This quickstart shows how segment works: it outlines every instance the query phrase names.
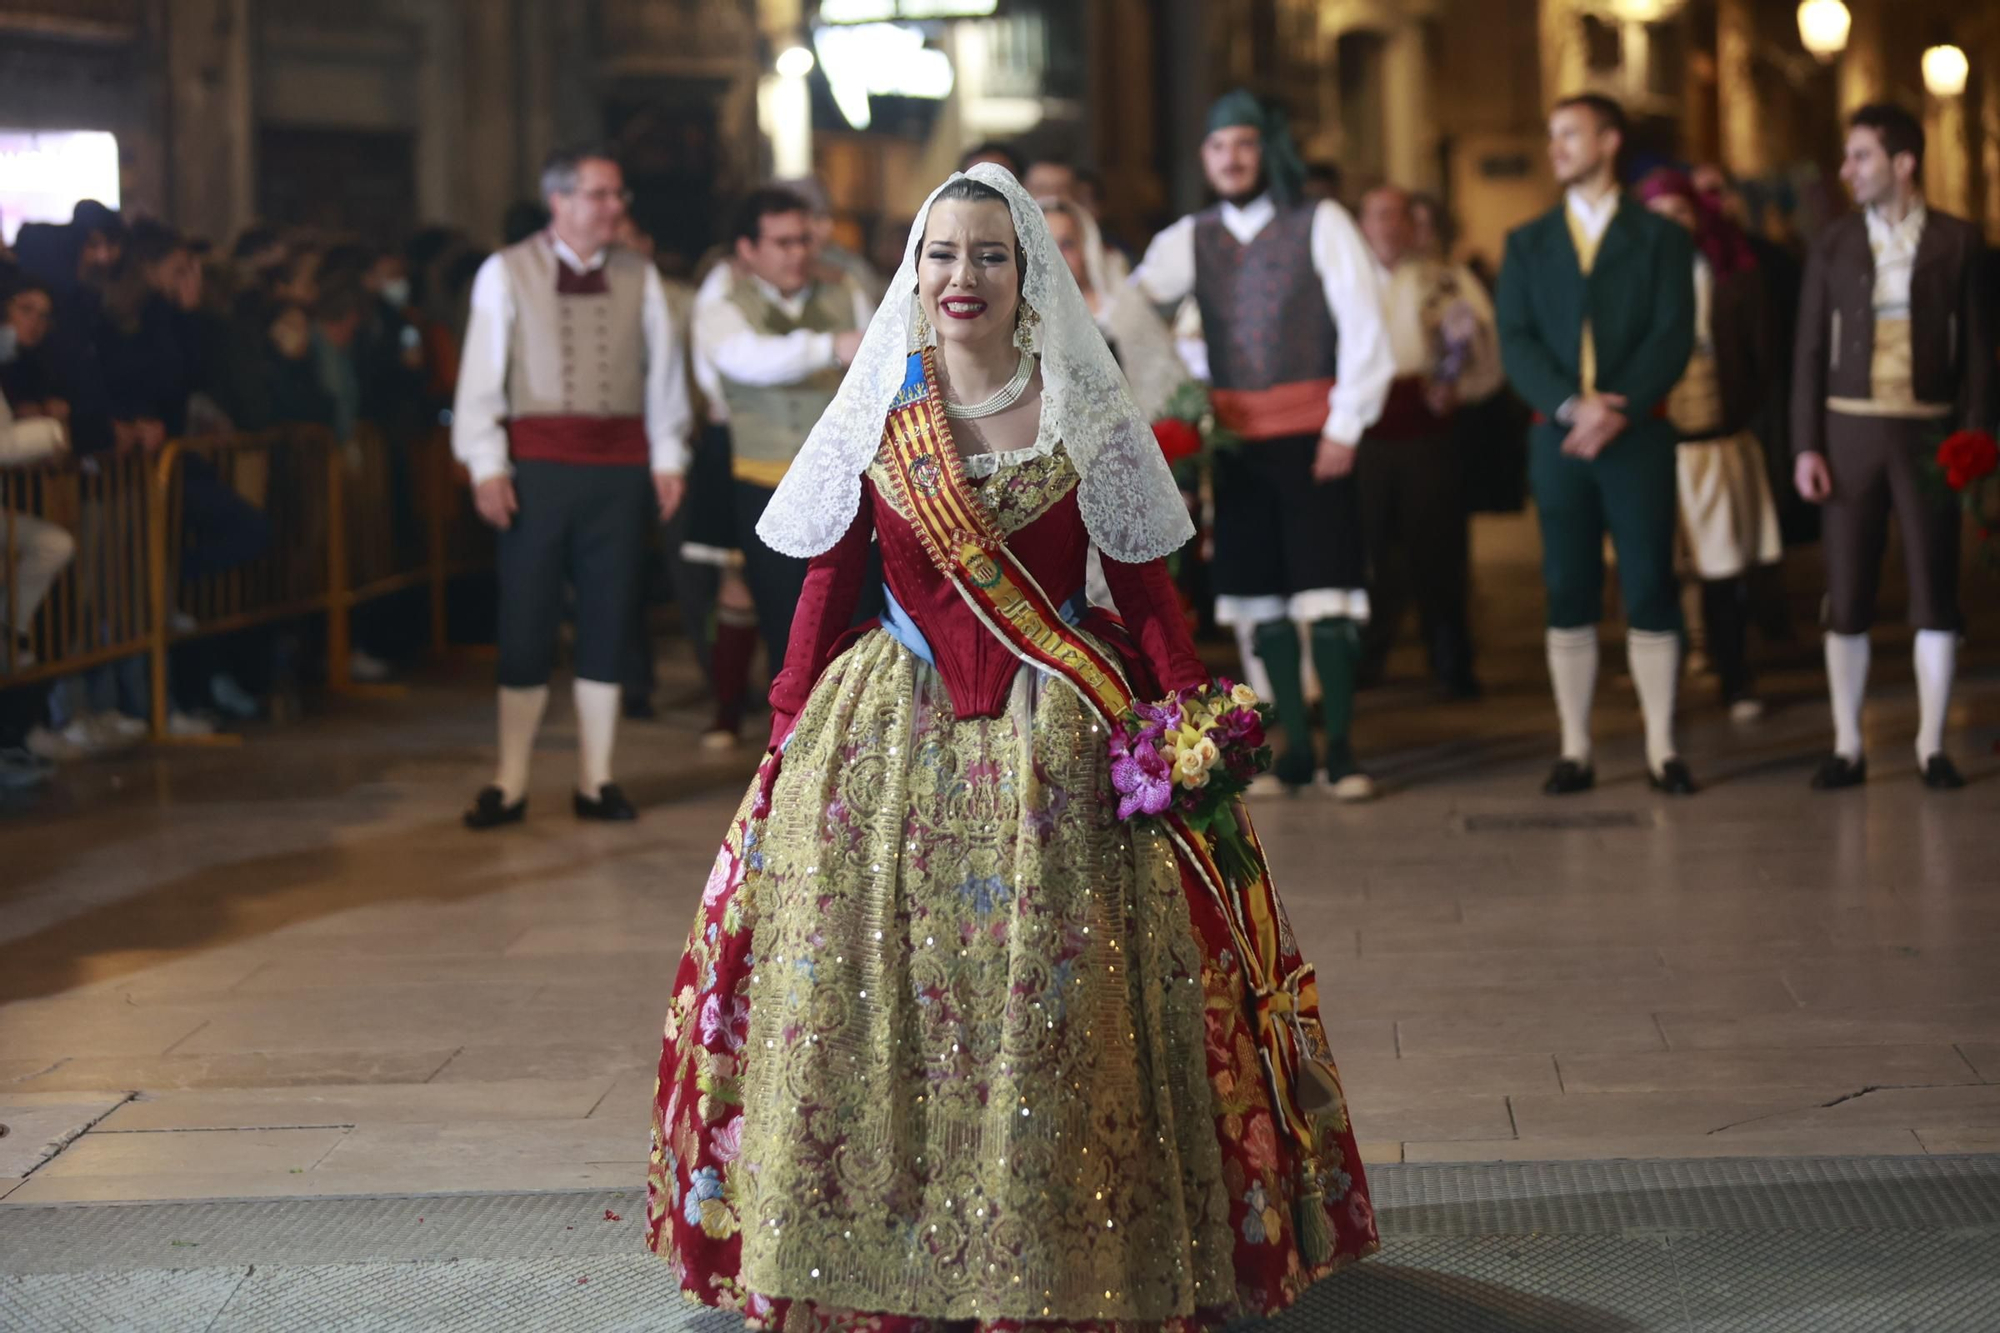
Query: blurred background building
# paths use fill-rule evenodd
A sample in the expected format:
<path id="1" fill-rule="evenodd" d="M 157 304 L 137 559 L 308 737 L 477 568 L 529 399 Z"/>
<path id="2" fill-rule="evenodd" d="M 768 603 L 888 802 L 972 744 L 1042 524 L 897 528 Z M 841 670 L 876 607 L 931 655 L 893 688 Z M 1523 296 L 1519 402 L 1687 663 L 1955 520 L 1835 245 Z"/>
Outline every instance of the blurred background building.
<path id="1" fill-rule="evenodd" d="M 1097 169 L 1110 231 L 1132 244 L 1203 195 L 1192 151 L 1211 95 L 1244 83 L 1289 105 L 1307 158 L 1339 164 L 1347 195 L 1382 177 L 1442 194 L 1461 223 L 1460 252 L 1495 259 L 1502 234 L 1548 199 L 1540 126 L 1551 97 L 1589 87 L 1617 94 L 1639 119 L 1640 157 L 1719 162 L 1742 182 L 1756 224 L 1777 235 L 1809 228 L 1840 201 L 1834 179 L 1841 111 L 1883 97 L 1921 109 L 1932 132 L 1929 190 L 1935 203 L 1977 217 L 2000 240 L 2000 5 L 1948 0 L 1328 0 L 0 0 L 0 222 L 7 232 L 84 194 L 171 219 L 190 233 L 226 237 L 254 218 L 381 236 L 440 222 L 495 240 L 508 203 L 533 194 L 538 161 L 558 141 L 604 137 L 624 145 L 637 213 L 667 255 L 690 261 L 718 238 L 725 201 L 761 175 L 819 175 L 851 248 L 891 235 L 970 143 L 997 138 Z"/>

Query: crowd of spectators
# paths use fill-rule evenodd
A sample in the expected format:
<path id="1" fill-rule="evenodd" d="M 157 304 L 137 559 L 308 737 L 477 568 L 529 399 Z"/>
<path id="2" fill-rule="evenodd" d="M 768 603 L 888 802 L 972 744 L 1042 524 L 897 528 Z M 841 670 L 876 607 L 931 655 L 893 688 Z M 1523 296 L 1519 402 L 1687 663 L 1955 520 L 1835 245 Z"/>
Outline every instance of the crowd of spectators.
<path id="1" fill-rule="evenodd" d="M 327 427 L 345 444 L 364 421 L 380 432 L 397 467 L 411 442 L 436 426 L 450 401 L 471 280 L 485 254 L 451 229 L 427 228 L 396 248 L 368 240 L 253 224 L 226 246 L 84 200 L 67 224 L 24 224 L 10 251 L 0 247 L 0 466 L 23 467 L 67 453 L 85 470 L 122 456 L 155 454 L 170 440 L 311 424 Z M 53 763 L 134 745 L 147 734 L 151 703 L 137 659 L 55 682 L 5 689 L 7 675 L 32 661 L 34 612 L 47 586 L 37 571 L 69 561 L 87 537 L 17 514 L 0 518 L 16 571 L 37 574 L 17 589 L 4 617 L 15 640 L 0 667 L 0 785 L 41 782 Z M 169 726 L 184 735 L 256 715 L 312 660 L 297 640 L 319 630 L 304 625 L 189 640 L 175 651 L 171 665 Z M 259 556 L 273 539 L 266 515 L 204 460 L 190 453 L 182 469 L 183 575 L 195 577 L 227 570 Z M 355 679 L 380 679 L 404 637 L 377 623 L 348 665 Z M 105 521 L 86 507 L 78 526 Z"/>

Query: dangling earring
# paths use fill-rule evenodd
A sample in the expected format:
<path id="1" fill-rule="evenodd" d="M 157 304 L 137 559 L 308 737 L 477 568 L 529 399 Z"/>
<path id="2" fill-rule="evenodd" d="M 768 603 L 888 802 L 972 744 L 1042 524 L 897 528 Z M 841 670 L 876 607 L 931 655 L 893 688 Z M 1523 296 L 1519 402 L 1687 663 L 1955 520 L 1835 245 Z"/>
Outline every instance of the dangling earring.
<path id="1" fill-rule="evenodd" d="M 908 350 L 912 352 L 920 352 L 929 345 L 931 338 L 931 329 L 920 298 L 913 302 L 914 312 L 911 324 L 911 344 Z"/>
<path id="2" fill-rule="evenodd" d="M 1018 308 L 1016 324 L 1013 340 L 1015 347 L 1024 352 L 1031 353 L 1035 350 L 1036 335 L 1040 319 L 1035 309 L 1024 301 Z"/>

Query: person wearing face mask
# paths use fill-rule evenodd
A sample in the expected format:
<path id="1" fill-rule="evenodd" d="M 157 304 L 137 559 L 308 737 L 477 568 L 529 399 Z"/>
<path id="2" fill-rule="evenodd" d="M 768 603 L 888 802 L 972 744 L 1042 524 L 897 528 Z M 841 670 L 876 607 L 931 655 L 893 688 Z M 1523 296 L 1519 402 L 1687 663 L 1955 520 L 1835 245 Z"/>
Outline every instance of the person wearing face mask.
<path id="1" fill-rule="evenodd" d="M 669 996 L 652 1120 L 645 1236 L 688 1299 L 737 1311 L 761 1327 L 835 1332 L 1193 1330 L 1264 1317 L 1378 1246 L 1372 1203 L 1306 966 L 1261 863 L 1225 882 L 1185 824 L 1119 821 L 1107 726 L 1175 690 L 1216 691 L 1186 629 L 1164 559 L 1194 536 L 1174 478 L 1033 201 L 1005 169 L 985 162 L 944 182 L 927 201 L 853 364 L 763 513 L 759 538 L 810 566 L 773 702 L 770 746 L 716 857 Z M 1082 592 L 1089 550 L 1098 549 L 1119 615 L 1090 607 Z M 887 614 L 852 632 L 863 589 L 880 578 Z"/>
<path id="2" fill-rule="evenodd" d="M 1808 259 L 1795 344 L 1791 419 L 1796 488 L 1803 499 L 1821 506 L 1827 580 L 1825 658 L 1835 731 L 1834 748 L 1811 779 L 1813 788 L 1832 791 L 1866 781 L 1860 722 L 1870 663 L 1870 638 L 1889 516 L 1894 512 L 1909 583 L 1919 714 L 1916 755 L 1920 779 L 1932 790 L 1955 790 L 1965 783 L 1943 746 L 1943 732 L 1963 622 L 1957 600 L 1962 516 L 1957 499 L 1923 475 L 1938 441 L 1954 430 L 1990 430 L 1994 421 L 1995 336 L 1981 278 L 1983 246 L 1976 225 L 1928 207 L 1921 190 L 1925 135 L 1917 119 L 1897 105 L 1864 106 L 1851 116 L 1841 175 L 1859 208 L 1822 229 Z"/>
<path id="3" fill-rule="evenodd" d="M 585 146 L 552 154 L 541 175 L 552 223 L 543 230 L 485 260 L 475 280 L 453 415 L 452 451 L 471 473 L 480 516 L 499 531 L 499 760 L 494 781 L 479 793 L 463 822 L 475 831 L 516 823 L 525 817 L 530 760 L 547 699 L 567 584 L 574 589 L 577 630 L 574 666 L 579 768 L 571 806 L 579 820 L 631 821 L 638 811 L 612 780 L 613 749 L 621 707 L 621 680 L 648 526 L 670 520 L 681 503 L 691 417 L 682 349 L 657 270 L 640 257 L 613 245 L 626 202 L 622 170 L 610 149 Z"/>
<path id="4" fill-rule="evenodd" d="M 1375 789 L 1353 752 L 1350 731 L 1363 625 L 1370 619 L 1359 492 L 1352 472 L 1363 432 L 1379 417 L 1394 373 L 1371 259 L 1352 218 L 1338 202 L 1309 199 L 1284 114 L 1239 89 L 1212 107 L 1200 157 L 1219 204 L 1174 224 L 1154 239 L 1132 280 L 1155 305 L 1175 306 L 1191 293 L 1199 304 L 1216 417 L 1246 442 L 1214 462 L 1214 584 L 1217 621 L 1246 635 L 1269 680 L 1283 738 L 1271 788 L 1298 791 L 1322 773 L 1337 800 L 1369 800 Z M 1327 747 L 1323 764 L 1316 758 L 1304 684 L 1300 624 L 1319 680 Z"/>
<path id="5" fill-rule="evenodd" d="M 756 536 L 755 527 L 814 423 L 835 395 L 875 307 L 851 277 L 816 272 L 812 211 L 804 199 L 788 190 L 768 186 L 751 192 L 736 211 L 732 264 L 718 264 L 697 294 L 693 319 L 698 367 L 713 367 L 727 411 L 732 477 L 727 497 L 704 494 L 687 539 L 709 547 L 741 550 L 743 577 L 773 672 L 785 659 L 790 627 L 805 576 L 805 562 L 774 550 Z M 718 684 L 747 670 L 751 642 L 726 585 L 719 610 L 730 613 L 721 621 L 713 651 Z M 711 523 L 723 514 L 734 520 L 726 534 Z"/>
<path id="6" fill-rule="evenodd" d="M 1542 790 L 1556 796 L 1588 791 L 1595 783 L 1590 720 L 1598 669 L 1606 534 L 1613 543 L 1627 621 L 1627 659 L 1644 717 L 1646 762 L 1651 786 L 1670 795 L 1691 795 L 1697 787 L 1676 746 L 1674 724 L 1683 627 L 1674 564 L 1677 506 L 1675 432 L 1665 417 L 1666 399 L 1685 369 L 1694 343 L 1693 243 L 1685 230 L 1649 212 L 1619 188 L 1618 163 L 1627 135 L 1623 107 L 1599 94 L 1585 94 L 1558 101 L 1549 118 L 1549 158 L 1565 198 L 1553 210 L 1509 233 L 1495 302 L 1507 378 L 1538 415 L 1530 436 L 1529 471 L 1541 530 L 1548 615 L 1545 643 L 1561 731 L 1561 751 Z"/>
<path id="7" fill-rule="evenodd" d="M 386 248 L 372 251 L 361 274 L 361 288 L 369 298 L 353 345 L 360 385 L 360 416 L 382 428 L 395 442 L 405 445 L 437 419 L 428 392 L 430 369 L 422 336 L 413 320 L 412 287 L 405 258 L 400 251 Z"/>

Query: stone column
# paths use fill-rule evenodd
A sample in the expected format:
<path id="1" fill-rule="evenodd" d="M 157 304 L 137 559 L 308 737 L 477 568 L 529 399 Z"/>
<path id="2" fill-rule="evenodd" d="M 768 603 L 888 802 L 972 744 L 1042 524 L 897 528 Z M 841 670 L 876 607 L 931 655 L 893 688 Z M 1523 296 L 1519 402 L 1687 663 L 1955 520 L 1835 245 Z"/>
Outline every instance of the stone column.
<path id="1" fill-rule="evenodd" d="M 184 231 L 225 243 L 255 216 L 253 171 L 255 127 L 251 54 L 252 0 L 184 0 L 166 8 L 165 28 L 169 121 L 167 176 L 169 214 Z"/>
<path id="2" fill-rule="evenodd" d="M 519 177 L 519 130 L 518 67 L 511 5 L 476 3 L 462 6 L 464 115 L 465 125 L 463 161 L 460 173 L 463 191 L 457 219 L 475 235 L 497 238 L 505 208 L 530 188 Z"/>
<path id="3" fill-rule="evenodd" d="M 1541 44 L 1542 104 L 1545 108 L 1561 97 L 1584 90 L 1587 82 L 1586 54 L 1581 30 L 1582 6 L 1579 0 L 1539 0 L 1539 20 Z"/>
<path id="4" fill-rule="evenodd" d="M 1724 167 L 1739 180 L 1762 176 L 1769 171 L 1769 129 L 1761 113 L 1761 103 L 1754 75 L 1754 55 L 1757 43 L 1756 14 L 1751 0 L 1718 0 L 1716 42 L 1720 148 Z"/>
<path id="5" fill-rule="evenodd" d="M 1979 136 L 1981 167 L 1981 214 L 1989 244 L 2000 246 L 2000 24 L 1996 24 L 1975 49 L 1979 99 Z"/>
<path id="6" fill-rule="evenodd" d="M 517 148 L 518 169 L 523 183 L 535 180 L 546 157 L 569 137 L 559 134 L 556 104 L 557 62 L 561 48 L 553 31 L 551 5 L 545 0 L 514 0 L 517 40 L 519 47 L 521 118 Z"/>
<path id="7" fill-rule="evenodd" d="M 1691 162 L 1722 162 L 1721 123 L 1722 114 L 1718 59 L 1713 51 L 1701 48 L 1697 43 L 1687 59 L 1682 91 L 1684 112 L 1681 151 Z"/>
<path id="8" fill-rule="evenodd" d="M 422 222 L 466 226 L 476 238 L 497 237 L 499 219 L 474 216 L 467 200 L 471 177 L 466 161 L 465 140 L 466 122 L 463 26 L 453 0 L 425 0 L 406 6 L 410 21 L 416 25 L 419 56 L 416 66 L 419 73 L 414 93 L 418 127 L 415 148 L 417 211 Z"/>
<path id="9" fill-rule="evenodd" d="M 1113 234 L 1135 236 L 1166 198 L 1156 167 L 1159 124 L 1144 110 L 1156 104 L 1153 78 L 1158 65 L 1155 33 L 1148 21 L 1144 0 L 1113 0 L 1091 7 L 1088 28 L 1090 71 L 1089 156 L 1104 179 L 1103 202 Z"/>
<path id="10" fill-rule="evenodd" d="M 1925 120 L 1926 146 L 1924 169 L 1924 191 L 1927 200 L 1944 211 L 1963 217 L 1976 217 L 1972 195 L 1972 148 L 1968 122 L 1968 95 L 1941 98 L 1927 95 Z"/>
<path id="11" fill-rule="evenodd" d="M 1886 43 L 1888 39 L 1885 21 L 1884 0 L 1846 0 L 1851 18 L 1848 46 L 1839 59 L 1838 79 L 1840 116 L 1844 119 L 1860 106 L 1885 99 L 1888 88 Z"/>
<path id="12" fill-rule="evenodd" d="M 1203 136 L 1207 108 L 1219 89 L 1214 76 L 1217 68 L 1208 39 L 1208 21 L 1216 6 L 1205 6 L 1201 0 L 1165 0 L 1159 31 L 1162 50 L 1161 75 L 1170 91 L 1162 131 L 1168 143 L 1170 211 L 1184 214 L 1200 207 L 1207 191 L 1196 151 Z"/>
<path id="13" fill-rule="evenodd" d="M 1436 128 L 1433 118 L 1433 98 L 1423 25 L 1418 19 L 1402 23 L 1387 33 L 1383 53 L 1383 162 L 1390 180 L 1405 188 L 1434 193 L 1439 189 Z"/>

